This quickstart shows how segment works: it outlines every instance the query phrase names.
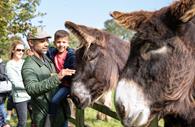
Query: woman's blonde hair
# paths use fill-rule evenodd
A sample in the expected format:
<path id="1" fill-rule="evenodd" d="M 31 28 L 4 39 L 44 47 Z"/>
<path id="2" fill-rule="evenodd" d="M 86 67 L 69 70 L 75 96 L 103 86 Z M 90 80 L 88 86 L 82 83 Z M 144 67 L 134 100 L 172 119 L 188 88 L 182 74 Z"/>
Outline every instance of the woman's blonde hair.
<path id="1" fill-rule="evenodd" d="M 17 41 L 13 41 L 12 45 L 11 43 L 10 52 L 10 59 L 14 58 L 13 57 L 13 52 L 15 49 L 17 45 L 24 45 L 22 41 L 18 40 Z"/>

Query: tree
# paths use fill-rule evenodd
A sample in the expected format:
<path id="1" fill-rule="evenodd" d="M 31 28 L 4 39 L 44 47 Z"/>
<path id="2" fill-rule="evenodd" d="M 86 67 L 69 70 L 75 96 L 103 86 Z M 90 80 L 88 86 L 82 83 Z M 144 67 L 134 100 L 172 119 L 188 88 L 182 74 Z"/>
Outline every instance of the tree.
<path id="1" fill-rule="evenodd" d="M 74 36 L 71 32 L 70 35 L 70 39 L 69 37 L 70 41 L 70 47 L 75 48 L 77 48 L 78 47 L 80 42 L 79 41 L 76 36 Z"/>
<path id="2" fill-rule="evenodd" d="M 110 32 L 116 35 L 122 39 L 125 40 L 129 41 L 131 39 L 135 32 L 133 31 L 129 31 L 131 30 L 125 29 L 126 28 L 119 26 L 116 22 L 115 24 L 114 20 L 107 20 L 106 22 L 105 20 L 104 26 L 106 31 Z"/>
<path id="3" fill-rule="evenodd" d="M 0 46 L 3 50 L 5 53 L 10 42 L 10 38 L 11 38 L 14 36 L 22 35 L 25 36 L 29 30 L 35 30 L 36 28 L 36 26 L 34 26 L 31 24 L 31 20 L 36 17 L 45 15 L 44 13 L 36 12 L 37 5 L 38 7 L 40 3 L 40 0 L 1 0 L 0 3 L 0 42 Z"/>
<path id="4" fill-rule="evenodd" d="M 126 28 L 119 26 L 116 22 L 115 24 L 114 20 L 106 20 L 104 23 L 104 27 L 106 28 L 102 29 L 108 32 L 112 33 L 124 40 L 129 41 L 133 36 L 135 32 L 133 31 L 129 31 L 131 30 L 125 29 Z M 70 33 L 70 47 L 75 48 L 77 48 L 78 47 L 80 42 L 79 41 L 74 35 L 75 34 Z"/>

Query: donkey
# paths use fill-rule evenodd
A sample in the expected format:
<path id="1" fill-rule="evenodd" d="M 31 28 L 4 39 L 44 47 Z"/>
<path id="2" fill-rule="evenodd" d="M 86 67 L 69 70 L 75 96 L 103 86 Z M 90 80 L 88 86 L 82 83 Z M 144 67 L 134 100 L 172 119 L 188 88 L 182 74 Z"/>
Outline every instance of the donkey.
<path id="1" fill-rule="evenodd" d="M 129 29 L 135 30 L 137 32 L 131 41 L 131 48 L 129 57 L 126 65 L 122 72 L 116 89 L 115 106 L 122 123 L 125 127 L 140 126 L 147 124 L 153 116 L 165 117 L 165 127 L 195 127 L 195 35 L 194 37 L 195 29 L 195 0 L 178 0 L 169 6 L 153 12 L 145 11 L 140 11 L 129 13 L 124 13 L 116 11 L 111 14 L 115 21 Z"/>
<path id="2" fill-rule="evenodd" d="M 111 107 L 112 97 L 112 91 L 115 87 L 117 83 L 120 73 L 125 65 L 128 58 L 128 54 L 130 51 L 130 46 L 129 42 L 124 41 L 113 35 L 105 31 L 93 28 L 88 27 L 83 25 L 79 25 L 69 21 L 64 24 L 79 40 L 81 42 L 79 47 L 76 51 L 76 60 L 77 62 L 76 73 L 73 79 L 71 90 L 71 94 L 75 101 L 77 107 L 82 109 L 88 106 L 98 100 L 100 100 L 105 106 Z"/>

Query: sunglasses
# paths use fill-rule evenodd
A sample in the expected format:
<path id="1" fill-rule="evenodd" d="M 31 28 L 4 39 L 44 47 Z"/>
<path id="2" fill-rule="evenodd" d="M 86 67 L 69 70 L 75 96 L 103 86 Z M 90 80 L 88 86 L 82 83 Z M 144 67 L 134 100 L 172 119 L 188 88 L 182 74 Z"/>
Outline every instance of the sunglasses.
<path id="1" fill-rule="evenodd" d="M 20 51 L 24 52 L 26 50 L 22 49 L 16 49 L 16 51 L 20 52 Z"/>

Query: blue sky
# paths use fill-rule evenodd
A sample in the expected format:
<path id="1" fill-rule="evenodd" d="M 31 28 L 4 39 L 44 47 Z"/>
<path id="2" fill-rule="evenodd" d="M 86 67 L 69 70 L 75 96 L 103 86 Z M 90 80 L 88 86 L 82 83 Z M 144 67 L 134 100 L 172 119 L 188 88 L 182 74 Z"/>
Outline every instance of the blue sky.
<path id="1" fill-rule="evenodd" d="M 41 0 L 41 3 L 39 7 L 38 6 L 38 11 L 48 13 L 43 17 L 34 19 L 32 22 L 34 24 L 38 24 L 38 21 L 41 20 L 43 21 L 42 25 L 45 25 L 44 30 L 46 30 L 52 37 L 56 30 L 61 29 L 65 29 L 64 24 L 66 20 L 72 21 L 76 23 L 98 28 L 100 28 L 100 29 L 104 27 L 104 22 L 109 19 L 112 19 L 109 15 L 109 13 L 116 10 L 126 12 L 141 10 L 156 10 L 160 9 L 160 8 L 168 5 L 174 1 L 172 0 Z"/>

